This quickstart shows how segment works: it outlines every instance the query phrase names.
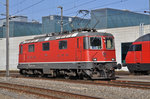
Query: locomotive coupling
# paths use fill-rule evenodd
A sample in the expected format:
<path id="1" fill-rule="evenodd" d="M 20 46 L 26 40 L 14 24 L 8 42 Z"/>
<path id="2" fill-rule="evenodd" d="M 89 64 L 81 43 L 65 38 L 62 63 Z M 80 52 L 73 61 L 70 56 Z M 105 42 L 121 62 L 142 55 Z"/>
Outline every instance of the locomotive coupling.
<path id="1" fill-rule="evenodd" d="M 122 67 L 126 67 L 128 65 L 126 63 L 122 63 Z"/>
<path id="2" fill-rule="evenodd" d="M 118 64 L 113 67 L 115 69 L 121 69 L 122 68 L 121 64 Z"/>

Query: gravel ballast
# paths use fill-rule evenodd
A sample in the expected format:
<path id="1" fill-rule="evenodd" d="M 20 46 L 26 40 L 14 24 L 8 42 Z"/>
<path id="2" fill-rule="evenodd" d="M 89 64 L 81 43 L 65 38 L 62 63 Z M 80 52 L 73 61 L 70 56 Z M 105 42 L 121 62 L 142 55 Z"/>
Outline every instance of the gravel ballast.
<path id="1" fill-rule="evenodd" d="M 0 77 L 0 82 L 4 82 L 18 84 L 32 86 L 41 88 L 45 88 L 48 89 L 61 91 L 74 93 L 84 95 L 96 97 L 107 99 L 150 99 L 150 90 L 135 89 L 131 88 L 112 87 L 108 86 L 93 85 L 79 84 L 71 83 L 60 81 L 48 80 L 32 79 L 16 78 L 11 78 Z M 0 90 L 0 92 L 2 95 L 3 93 Z"/>

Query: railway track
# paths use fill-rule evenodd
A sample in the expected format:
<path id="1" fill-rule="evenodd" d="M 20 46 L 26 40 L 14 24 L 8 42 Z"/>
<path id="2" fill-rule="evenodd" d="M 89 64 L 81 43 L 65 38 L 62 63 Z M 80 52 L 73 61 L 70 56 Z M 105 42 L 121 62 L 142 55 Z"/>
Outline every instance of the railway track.
<path id="1" fill-rule="evenodd" d="M 58 78 L 60 79 L 48 78 L 43 78 L 29 77 L 25 77 L 18 75 L 14 75 L 16 74 L 12 75 L 12 77 L 17 78 L 31 79 L 35 80 L 34 79 L 38 80 L 36 79 L 43 80 L 47 80 L 58 81 L 70 83 L 82 84 L 86 84 L 87 86 L 87 84 L 91 85 L 104 86 L 120 87 L 127 88 L 132 88 L 136 89 L 149 90 L 150 88 L 150 82 L 145 82 L 133 81 L 117 80 L 106 81 L 94 80 L 95 81 L 87 80 L 74 80 L 62 79 Z M 50 94 L 49 94 L 44 97 L 49 97 L 56 98 L 56 99 L 61 97 L 67 97 L 68 99 L 70 98 L 69 96 L 71 95 L 66 95 L 71 93 L 66 93 L 65 96 L 64 95 L 59 97 L 53 97 L 56 96 L 55 94 L 51 96 Z M 71 98 L 73 97 L 82 98 L 89 99 L 93 99 L 96 97 L 91 97 L 79 95 L 80 96 L 71 96 Z M 40 95 L 38 96 L 43 96 L 42 92 L 40 92 L 40 94 L 39 93 L 31 92 L 37 94 L 38 94 Z M 1 89 L 1 85 L 0 83 L 0 87 Z M 26 90 L 24 91 L 28 93 Z M 39 89 L 37 90 L 43 90 Z M 43 92 L 44 94 L 45 92 L 43 91 Z M 44 90 L 45 90 L 47 89 L 43 89 Z M 27 87 L 29 87 L 28 85 Z M 55 92 L 57 92 L 56 90 Z M 50 93 L 52 93 L 51 91 Z"/>
<path id="2" fill-rule="evenodd" d="M 126 81 L 118 80 L 104 81 L 98 81 L 100 80 L 96 81 L 90 81 L 76 80 L 78 81 L 74 80 L 59 80 L 62 81 L 73 83 L 87 84 L 98 85 L 109 86 L 116 87 L 131 88 L 141 89 L 145 90 L 149 90 L 150 88 L 150 82 L 145 82 L 131 81 Z"/>
<path id="3" fill-rule="evenodd" d="M 1 88 L 14 91 L 17 92 L 25 93 L 27 94 L 36 95 L 43 98 L 54 99 L 101 99 L 99 98 L 88 96 L 81 95 L 72 93 L 59 91 L 47 89 L 41 88 L 30 86 L 23 85 L 13 84 L 0 82 L 0 88 Z"/>
<path id="4" fill-rule="evenodd" d="M 14 76 L 12 77 L 22 78 L 29 79 L 33 79 L 48 80 L 61 81 L 71 83 L 85 84 L 98 85 L 110 86 L 119 87 L 129 88 L 144 89 L 142 90 L 150 89 L 150 82 L 146 82 L 136 81 L 132 81 L 118 80 L 105 81 L 97 80 L 92 80 L 94 81 L 90 80 L 72 80 L 68 79 L 70 80 L 66 79 L 61 79 L 47 78 L 43 78 L 29 77 L 18 76 Z"/>

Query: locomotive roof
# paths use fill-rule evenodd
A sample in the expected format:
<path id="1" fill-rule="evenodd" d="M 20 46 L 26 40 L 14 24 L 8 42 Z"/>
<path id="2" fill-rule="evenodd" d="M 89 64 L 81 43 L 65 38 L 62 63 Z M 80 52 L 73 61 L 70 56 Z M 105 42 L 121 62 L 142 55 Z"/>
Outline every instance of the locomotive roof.
<path id="1" fill-rule="evenodd" d="M 67 34 L 55 36 L 40 36 L 42 37 L 38 36 L 40 37 L 36 37 L 33 39 L 29 39 L 22 42 L 19 44 L 31 43 L 35 42 L 39 42 L 53 40 L 62 39 L 66 38 L 70 38 L 84 36 L 114 36 L 112 34 L 108 33 L 94 32 L 77 32 L 73 33 Z"/>
<path id="2" fill-rule="evenodd" d="M 140 37 L 136 40 L 134 41 L 137 42 L 146 41 L 150 41 L 150 33 L 147 34 Z"/>

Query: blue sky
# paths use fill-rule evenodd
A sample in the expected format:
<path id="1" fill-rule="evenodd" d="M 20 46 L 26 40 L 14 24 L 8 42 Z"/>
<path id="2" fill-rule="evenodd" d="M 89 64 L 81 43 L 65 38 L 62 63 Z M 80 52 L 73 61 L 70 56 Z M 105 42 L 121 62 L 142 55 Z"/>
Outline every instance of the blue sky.
<path id="1" fill-rule="evenodd" d="M 76 16 L 78 10 L 90 10 L 104 8 L 110 8 L 121 9 L 125 9 L 136 12 L 141 13 L 143 13 L 144 10 L 149 10 L 149 0 L 9 0 L 10 2 L 10 15 L 21 15 L 28 16 L 29 21 L 34 19 L 41 22 L 42 18 L 42 16 L 55 15 L 60 15 L 60 9 L 56 8 L 59 6 L 63 6 L 64 12 L 63 14 L 66 16 Z M 4 6 L 1 4 L 0 5 L 0 14 L 5 13 L 5 6 Z M 5 2 L 6 0 L 0 0 L 0 2 L 6 3 Z M 0 18 L 3 18 L 5 16 L 0 16 Z"/>

